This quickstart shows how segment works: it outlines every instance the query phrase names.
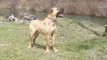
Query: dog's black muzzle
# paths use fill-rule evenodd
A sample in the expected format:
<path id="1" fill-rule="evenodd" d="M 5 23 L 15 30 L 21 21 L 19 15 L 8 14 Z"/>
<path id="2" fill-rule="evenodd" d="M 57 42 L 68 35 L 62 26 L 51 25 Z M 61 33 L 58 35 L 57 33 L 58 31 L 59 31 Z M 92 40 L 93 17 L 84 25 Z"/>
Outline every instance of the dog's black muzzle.
<path id="1" fill-rule="evenodd" d="M 64 9 L 60 8 L 62 9 L 57 9 L 59 10 L 57 14 L 58 15 L 56 16 L 61 18 L 65 16 L 63 15 Z"/>

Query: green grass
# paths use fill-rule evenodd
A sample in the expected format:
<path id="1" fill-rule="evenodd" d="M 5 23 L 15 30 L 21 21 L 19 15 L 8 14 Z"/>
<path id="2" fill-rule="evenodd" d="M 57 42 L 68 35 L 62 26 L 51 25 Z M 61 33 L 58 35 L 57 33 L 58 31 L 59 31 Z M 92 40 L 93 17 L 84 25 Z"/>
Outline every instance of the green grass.
<path id="1" fill-rule="evenodd" d="M 94 23 L 89 20 L 77 20 L 73 18 L 74 19 L 58 19 L 59 24 L 58 25 L 58 31 L 56 39 L 56 45 L 59 50 L 58 52 L 54 52 L 46 53 L 44 49 L 45 43 L 45 37 L 42 35 L 39 36 L 36 43 L 38 44 L 38 46 L 37 48 L 35 47 L 31 49 L 29 49 L 27 48 L 28 44 L 28 24 L 24 24 L 18 23 L 20 24 L 14 23 L 6 23 L 0 24 L 0 60 L 99 60 L 97 59 L 102 60 L 107 59 L 107 42 L 106 38 L 101 36 L 102 35 L 104 31 L 104 27 L 98 23 Z"/>

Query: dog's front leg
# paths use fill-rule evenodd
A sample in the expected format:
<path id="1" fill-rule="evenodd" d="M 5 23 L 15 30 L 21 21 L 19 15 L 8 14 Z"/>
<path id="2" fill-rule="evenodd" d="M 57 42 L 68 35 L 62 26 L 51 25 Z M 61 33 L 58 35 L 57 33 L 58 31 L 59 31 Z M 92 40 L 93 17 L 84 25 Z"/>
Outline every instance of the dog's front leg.
<path id="1" fill-rule="evenodd" d="M 57 52 L 59 50 L 55 48 L 55 33 L 53 33 L 52 38 L 52 47 L 53 51 Z"/>
<path id="2" fill-rule="evenodd" d="M 50 38 L 50 34 L 49 34 L 45 37 L 47 38 L 46 41 L 47 39 L 46 44 L 46 52 L 51 52 L 49 50 L 51 37 Z"/>

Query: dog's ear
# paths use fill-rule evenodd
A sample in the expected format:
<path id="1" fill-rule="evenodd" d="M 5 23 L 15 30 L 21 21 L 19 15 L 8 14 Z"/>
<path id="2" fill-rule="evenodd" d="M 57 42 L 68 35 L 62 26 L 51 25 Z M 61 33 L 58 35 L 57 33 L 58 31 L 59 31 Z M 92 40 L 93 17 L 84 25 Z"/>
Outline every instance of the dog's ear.
<path id="1" fill-rule="evenodd" d="M 48 13 L 51 14 L 53 11 L 53 9 L 50 9 Z"/>

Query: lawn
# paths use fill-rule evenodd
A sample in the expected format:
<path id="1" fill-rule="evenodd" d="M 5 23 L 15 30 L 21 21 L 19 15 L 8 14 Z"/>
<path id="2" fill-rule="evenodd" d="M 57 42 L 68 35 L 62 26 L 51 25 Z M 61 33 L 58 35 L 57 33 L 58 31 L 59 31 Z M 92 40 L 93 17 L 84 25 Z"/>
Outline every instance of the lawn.
<path id="1" fill-rule="evenodd" d="M 16 23 L 13 22 L 3 23 L 0 24 L 0 60 L 107 60 L 107 40 L 106 38 L 101 36 L 104 32 L 104 25 L 103 25 L 98 22 L 94 22 L 90 20 L 92 19 L 82 19 L 80 20 L 76 18 L 60 18 L 62 19 L 58 19 L 58 24 L 57 22 L 58 27 L 58 31 L 56 39 L 56 46 L 59 50 L 60 51 L 56 52 L 51 51 L 50 53 L 46 53 L 44 49 L 45 43 L 45 37 L 42 35 L 39 36 L 36 42 L 37 44 L 38 45 L 31 49 L 29 49 L 27 48 L 28 44 L 28 24 Z"/>

